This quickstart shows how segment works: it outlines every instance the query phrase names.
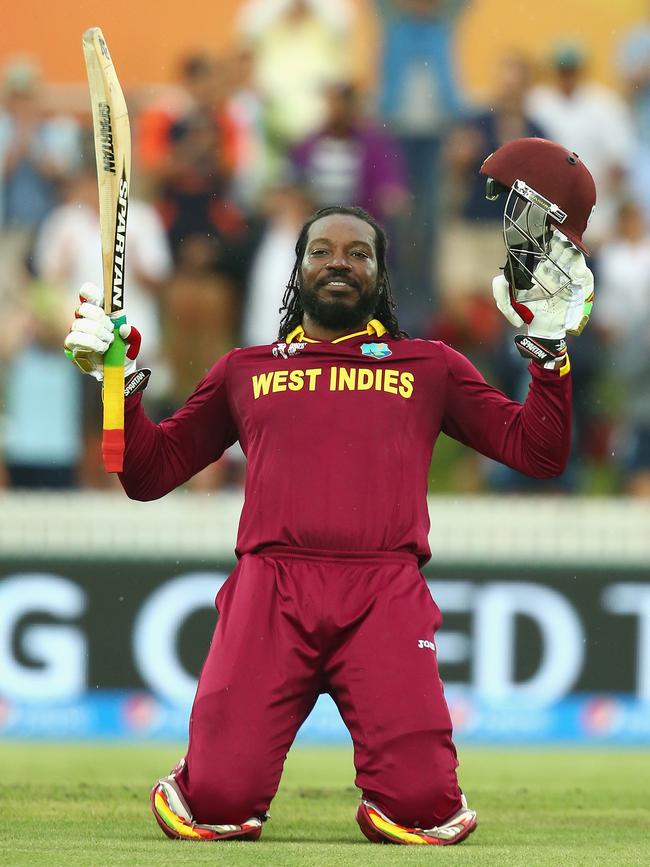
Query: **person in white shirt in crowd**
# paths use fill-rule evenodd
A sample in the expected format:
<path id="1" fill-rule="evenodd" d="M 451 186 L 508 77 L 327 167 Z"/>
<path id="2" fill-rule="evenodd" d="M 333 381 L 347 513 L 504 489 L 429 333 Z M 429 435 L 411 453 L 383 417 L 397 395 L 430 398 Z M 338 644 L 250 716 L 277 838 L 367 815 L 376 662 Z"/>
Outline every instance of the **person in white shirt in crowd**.
<path id="1" fill-rule="evenodd" d="M 620 442 L 614 444 L 614 453 L 626 477 L 625 487 L 628 493 L 639 496 L 650 496 L 650 372 L 650 230 L 640 204 L 629 200 L 620 207 L 615 236 L 600 249 L 598 303 L 594 308 L 595 324 L 606 346 L 606 369 L 619 403 L 616 421 Z"/>
<path id="2" fill-rule="evenodd" d="M 291 272 L 295 259 L 295 243 L 301 227 L 313 209 L 313 204 L 304 188 L 287 179 L 269 188 L 264 198 L 263 209 L 266 220 L 260 241 L 254 253 L 249 274 L 242 324 L 242 345 L 249 346 L 265 344 L 275 340 L 281 320 L 280 309 L 286 286 L 287 274 Z"/>
<path id="3" fill-rule="evenodd" d="M 229 92 L 224 101 L 224 111 L 232 122 L 237 134 L 231 188 L 232 195 L 239 206 L 248 214 L 255 213 L 260 205 L 260 200 L 271 175 L 272 169 L 266 137 L 263 97 L 254 77 L 254 58 L 251 50 L 244 48 L 227 60 Z"/>
<path id="4" fill-rule="evenodd" d="M 55 208 L 43 222 L 36 238 L 32 255 L 36 278 L 11 305 L 2 327 L 6 378 L 5 422 L 6 434 L 2 458 L 9 484 L 15 487 L 73 487 L 79 483 L 104 485 L 107 480 L 93 469 L 93 450 L 99 445 L 100 420 L 89 415 L 82 424 L 82 386 L 59 361 L 64 329 L 55 313 L 78 303 L 76 291 L 89 276 L 99 287 L 103 283 L 95 161 L 87 158 L 69 183 L 65 203 Z M 164 372 L 165 366 L 161 357 L 158 293 L 171 272 L 172 262 L 164 228 L 154 208 L 134 198 L 129 205 L 129 240 L 126 261 L 126 282 L 129 288 L 129 314 L 147 323 L 147 339 L 142 348 L 146 363 Z M 150 396 L 153 406 L 165 387 L 164 375 L 159 378 L 160 390 Z"/>
<path id="5" fill-rule="evenodd" d="M 618 44 L 616 57 L 617 67 L 626 87 L 628 101 L 632 114 L 635 132 L 637 140 L 634 158 L 631 165 L 629 187 L 634 193 L 635 199 L 643 209 L 647 220 L 650 220 L 650 2 L 646 7 L 646 20 L 639 23 L 624 34 Z"/>
<path id="6" fill-rule="evenodd" d="M 70 296 L 65 303 L 74 303 L 76 289 L 88 280 L 99 286 L 103 285 L 96 172 L 94 164 L 88 158 L 70 183 L 66 202 L 55 209 L 43 223 L 36 239 L 34 251 L 34 265 L 39 278 L 65 289 Z M 143 365 L 160 367 L 160 335 L 159 292 L 172 271 L 172 259 L 164 227 L 157 211 L 147 203 L 134 197 L 129 201 L 128 228 L 128 247 L 125 266 L 125 282 L 128 287 L 128 314 L 134 321 L 143 322 L 147 340 L 142 347 Z"/>
<path id="7" fill-rule="evenodd" d="M 353 6 L 350 0 L 248 0 L 242 8 L 238 24 L 244 43 L 252 51 L 255 80 L 266 105 L 265 120 L 269 136 L 279 151 L 301 140 L 318 128 L 324 117 L 323 85 L 349 77 L 353 73 L 354 57 L 350 47 Z"/>
<path id="8" fill-rule="evenodd" d="M 526 110 L 529 117 L 546 131 L 548 137 L 574 152 L 589 166 L 598 190 L 598 199 L 585 238 L 587 245 L 595 248 L 609 235 L 616 221 L 616 212 L 620 199 L 626 195 L 626 176 L 632 160 L 635 144 L 635 136 L 630 111 L 623 98 L 614 91 L 595 82 L 588 77 L 588 57 L 585 49 L 579 41 L 567 41 L 555 44 L 551 54 L 552 80 L 532 88 L 527 95 Z"/>

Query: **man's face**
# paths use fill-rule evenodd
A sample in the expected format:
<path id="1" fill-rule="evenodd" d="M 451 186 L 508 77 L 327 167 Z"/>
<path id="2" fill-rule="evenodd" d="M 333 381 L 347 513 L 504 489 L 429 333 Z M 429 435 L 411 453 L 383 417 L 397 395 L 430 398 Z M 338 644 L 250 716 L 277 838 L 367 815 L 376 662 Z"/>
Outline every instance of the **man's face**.
<path id="1" fill-rule="evenodd" d="M 339 83 L 330 85 L 326 90 L 327 117 L 326 122 L 327 126 L 337 130 L 349 132 L 355 128 L 358 114 L 356 108 L 354 90 L 351 84 Z"/>
<path id="2" fill-rule="evenodd" d="M 365 325 L 373 315 L 378 301 L 377 277 L 378 267 L 375 246 L 375 229 L 360 218 L 349 215 L 334 214 L 318 219 L 309 229 L 306 248 L 301 267 L 301 282 L 300 293 L 304 311 L 315 322 L 324 327 L 332 329 L 351 329 Z"/>

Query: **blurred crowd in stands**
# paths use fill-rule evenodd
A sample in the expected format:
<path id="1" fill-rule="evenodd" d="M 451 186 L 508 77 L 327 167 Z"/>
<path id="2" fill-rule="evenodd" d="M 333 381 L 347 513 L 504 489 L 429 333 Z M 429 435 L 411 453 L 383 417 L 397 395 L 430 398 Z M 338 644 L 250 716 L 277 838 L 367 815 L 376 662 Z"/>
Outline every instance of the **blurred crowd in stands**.
<path id="1" fill-rule="evenodd" d="M 228 56 L 192 55 L 180 63 L 177 83 L 150 94 L 128 94 L 135 150 L 127 252 L 128 316 L 143 333 L 142 363 L 155 370 L 145 397 L 149 413 L 161 419 L 181 403 L 213 362 L 233 346 L 270 342 L 277 336 L 281 298 L 294 262 L 294 245 L 300 225 L 316 207 L 337 203 L 363 205 L 385 225 L 391 239 L 390 265 L 401 325 L 414 336 L 440 338 L 467 354 L 487 377 L 512 397 L 522 398 L 529 382 L 526 367 L 513 348 L 511 329 L 492 305 L 491 280 L 504 263 L 500 203 L 487 201 L 478 170 L 484 158 L 504 142 L 522 136 L 546 136 L 577 152 L 595 176 L 599 199 L 587 233 L 598 294 L 590 327 L 571 343 L 575 389 L 575 440 L 569 469 L 558 481 L 532 482 L 449 441 L 440 442 L 431 471 L 431 491 L 511 491 L 650 494 L 650 19 L 616 38 L 611 48 L 620 86 L 610 90 L 591 78 L 589 50 L 578 40 L 557 41 L 540 61 L 515 51 L 501 58 L 489 100 L 478 106 L 462 91 L 453 40 L 464 0 L 377 0 L 382 37 L 372 93 L 354 80 L 349 43 L 354 6 L 351 0 L 242 0 L 238 44 Z M 78 374 L 61 350 L 80 284 L 89 280 L 101 285 L 96 179 L 89 113 L 64 115 L 48 102 L 36 59 L 15 56 L 2 69 L 0 116 L 0 484 L 14 488 L 102 487 L 112 483 L 103 473 L 99 452 L 101 421 L 97 384 Z M 207 488 L 240 483 L 244 459 L 234 450 L 193 484 Z"/>

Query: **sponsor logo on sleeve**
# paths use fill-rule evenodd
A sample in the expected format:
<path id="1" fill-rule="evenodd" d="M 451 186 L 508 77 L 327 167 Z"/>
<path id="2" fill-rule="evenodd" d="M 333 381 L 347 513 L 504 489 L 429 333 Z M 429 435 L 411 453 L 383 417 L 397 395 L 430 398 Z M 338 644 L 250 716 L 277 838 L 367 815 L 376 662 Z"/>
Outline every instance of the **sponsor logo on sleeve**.
<path id="1" fill-rule="evenodd" d="M 274 345 L 272 349 L 272 353 L 274 357 L 280 357 L 286 359 L 294 356 L 297 354 L 307 346 L 307 342 L 293 342 L 288 344 L 283 342 L 281 342 Z"/>

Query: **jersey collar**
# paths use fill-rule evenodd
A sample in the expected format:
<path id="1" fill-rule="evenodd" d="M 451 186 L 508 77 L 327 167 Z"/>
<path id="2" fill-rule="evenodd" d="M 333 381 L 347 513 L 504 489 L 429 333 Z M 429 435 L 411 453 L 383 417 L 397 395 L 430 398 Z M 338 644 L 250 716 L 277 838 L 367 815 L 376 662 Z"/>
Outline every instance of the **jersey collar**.
<path id="1" fill-rule="evenodd" d="M 386 327 L 378 320 L 372 318 L 364 330 L 344 335 L 330 342 L 334 344 L 350 339 L 361 336 L 375 336 L 379 337 L 387 333 Z M 286 338 L 287 343 L 297 342 L 318 343 L 323 342 L 306 337 L 302 324 L 296 327 Z"/>

